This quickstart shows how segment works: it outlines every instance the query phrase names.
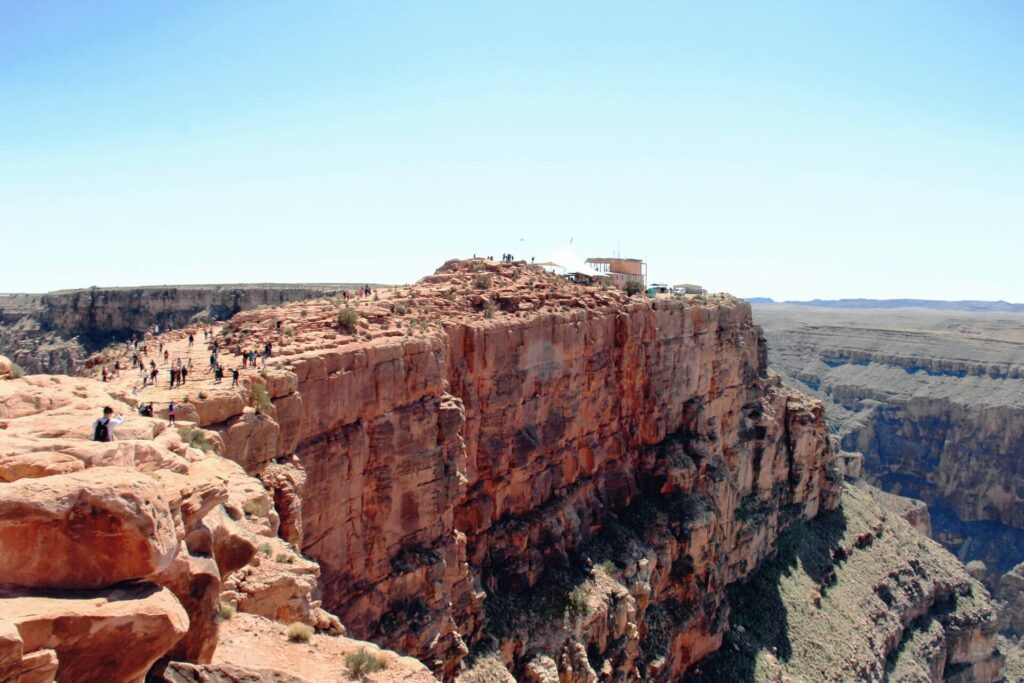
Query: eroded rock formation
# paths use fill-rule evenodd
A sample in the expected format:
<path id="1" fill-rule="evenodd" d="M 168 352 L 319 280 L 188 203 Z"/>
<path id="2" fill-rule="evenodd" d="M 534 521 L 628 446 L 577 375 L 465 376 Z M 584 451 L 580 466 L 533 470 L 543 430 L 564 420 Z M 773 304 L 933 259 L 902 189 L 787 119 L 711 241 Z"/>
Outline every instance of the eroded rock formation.
<path id="1" fill-rule="evenodd" d="M 349 653 L 365 646 L 337 635 L 342 631 L 423 661 L 369 649 L 369 657 L 387 662 L 394 681 L 436 676 L 448 680 L 673 681 L 721 644 L 729 625 L 728 587 L 750 577 L 775 553 L 779 535 L 840 505 L 840 478 L 820 404 L 787 389 L 766 368 L 766 352 L 747 303 L 728 296 L 628 299 L 621 291 L 572 285 L 526 265 L 452 261 L 416 285 L 345 303 L 328 298 L 241 312 L 215 334 L 222 365 L 240 364 L 239 350 L 274 348 L 267 367 L 242 369 L 239 385 L 214 382 L 206 369 L 213 339 L 187 346 L 185 329 L 149 341 L 196 365 L 184 387 L 155 387 L 142 387 L 136 371 L 124 370 L 105 384 L 90 378 L 32 376 L 0 382 L 0 494 L 14 512 L 0 515 L 0 550 L 9 545 L 16 579 L 3 599 L 47 601 L 49 611 L 75 613 L 73 590 L 112 591 L 127 578 L 165 603 L 166 640 L 152 639 L 126 681 L 160 660 L 150 674 L 160 680 L 321 680 L 345 673 Z M 0 670 L 87 681 L 83 643 L 29 637 L 29 627 L 0 613 Z M 127 412 L 138 402 L 154 402 L 156 418 L 129 417 L 114 443 L 93 443 L 89 424 L 104 403 Z M 78 523 L 86 534 L 108 528 L 131 549 L 120 564 L 85 556 L 74 543 Z M 45 527 L 61 562 L 85 557 L 79 565 L 40 580 L 27 523 Z M 288 622 L 302 622 L 332 636 L 310 636 L 320 657 L 296 656 L 283 633 Z M 164 420 L 170 399 L 178 405 L 176 428 Z M 121 647 L 145 637 L 144 630 L 122 633 Z M 72 494 L 89 477 L 99 477 L 87 496 Z M 139 500 L 140 475 L 154 490 Z M 22 510 L 38 510 L 31 523 L 17 518 Z M 95 658 L 110 647 L 90 643 Z"/>
<path id="2" fill-rule="evenodd" d="M 792 385 L 825 400 L 831 430 L 840 438 L 842 450 L 864 453 L 864 475 L 885 490 L 927 502 L 935 537 L 964 561 L 984 561 L 988 586 L 994 590 L 999 576 L 1024 560 L 1024 334 L 1024 315 L 1009 313 L 936 312 L 916 309 L 855 311 L 767 305 L 755 307 L 755 317 L 768 336 L 771 364 Z"/>

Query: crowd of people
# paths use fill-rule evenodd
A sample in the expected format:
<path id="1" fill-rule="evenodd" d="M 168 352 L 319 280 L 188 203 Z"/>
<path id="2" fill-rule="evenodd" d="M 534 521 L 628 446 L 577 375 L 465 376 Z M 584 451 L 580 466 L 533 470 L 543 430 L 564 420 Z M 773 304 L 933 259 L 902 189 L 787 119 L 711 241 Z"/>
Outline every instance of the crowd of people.
<path id="1" fill-rule="evenodd" d="M 138 396 L 140 392 L 150 387 L 156 387 L 161 367 L 167 374 L 169 389 L 183 387 L 194 372 L 194 362 L 191 354 L 197 340 L 198 332 L 194 329 L 189 330 L 187 336 L 187 353 L 184 358 L 180 357 L 171 358 L 171 346 L 165 347 L 164 341 L 155 337 L 160 332 L 160 325 L 153 323 L 141 339 L 134 333 L 126 343 L 121 357 L 115 358 L 113 363 L 105 363 L 100 369 L 100 377 L 103 382 L 111 381 L 129 369 L 122 366 L 122 357 L 127 356 L 126 364 L 130 362 L 130 371 L 138 373 L 138 383 L 133 382 L 131 395 Z M 241 371 L 246 368 L 265 369 L 273 353 L 273 343 L 269 340 L 254 348 L 244 348 L 240 342 L 235 343 L 233 351 L 241 364 L 228 370 L 224 366 L 222 358 L 226 350 L 211 328 L 202 327 L 201 331 L 203 340 L 209 352 L 209 372 L 215 384 L 220 384 L 229 371 L 233 388 L 239 386 Z M 104 409 L 104 415 L 93 423 L 94 439 L 100 441 L 114 441 L 114 428 L 125 420 L 123 416 L 113 417 L 110 407 Z M 154 416 L 153 401 L 139 403 L 137 409 L 142 416 Z M 176 405 L 171 400 L 167 405 L 168 422 L 173 425 L 176 421 Z M 369 296 L 373 290 L 367 286 L 359 289 L 359 295 Z"/>

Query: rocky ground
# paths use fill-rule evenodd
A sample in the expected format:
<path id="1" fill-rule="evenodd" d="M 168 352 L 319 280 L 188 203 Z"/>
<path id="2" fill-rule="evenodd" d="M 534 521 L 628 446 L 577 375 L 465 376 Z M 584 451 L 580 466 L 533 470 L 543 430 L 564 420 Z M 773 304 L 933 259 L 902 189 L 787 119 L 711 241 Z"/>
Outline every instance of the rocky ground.
<path id="1" fill-rule="evenodd" d="M 778 555 L 749 581 L 729 591 L 731 631 L 722 649 L 697 667 L 688 680 L 721 681 L 884 681 L 995 680 L 1002 675 L 1005 656 L 997 646 L 997 616 L 984 587 L 967 573 L 966 568 L 937 543 L 916 532 L 904 519 L 881 508 L 867 487 L 846 486 L 842 506 L 782 535 Z"/>

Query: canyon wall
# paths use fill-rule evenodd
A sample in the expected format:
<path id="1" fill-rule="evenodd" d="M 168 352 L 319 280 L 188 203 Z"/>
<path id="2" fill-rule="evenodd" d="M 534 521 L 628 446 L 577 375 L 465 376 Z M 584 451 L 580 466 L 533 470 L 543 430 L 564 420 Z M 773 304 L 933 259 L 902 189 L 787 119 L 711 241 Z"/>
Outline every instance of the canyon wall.
<path id="1" fill-rule="evenodd" d="M 0 671 L 45 680 L 135 680 L 148 669 L 151 680 L 326 680 L 354 674 L 364 656 L 390 665 L 370 680 L 424 680 L 424 676 L 461 681 L 676 681 L 722 645 L 736 603 L 730 595 L 772 568 L 782 538 L 802 538 L 820 520 L 850 519 L 851 538 L 836 533 L 814 546 L 837 564 L 855 553 L 867 566 L 890 533 L 869 513 L 846 517 L 840 475 L 820 404 L 786 388 L 766 366 L 767 351 L 747 303 L 726 295 L 637 299 L 613 289 L 573 285 L 527 265 L 455 260 L 419 283 L 344 304 L 334 297 L 239 312 L 215 332 L 221 365 L 240 365 L 240 350 L 274 348 L 269 364 L 239 368 L 239 383 L 217 381 L 205 367 L 212 350 L 206 341 L 188 345 L 186 328 L 158 336 L 170 358 L 196 363 L 185 386 L 145 385 L 136 370 L 123 370 L 102 383 L 93 376 L 16 378 L 0 363 L 0 570 L 14 584 L 0 589 Z M 917 620 L 962 603 L 953 627 L 928 631 L 942 662 L 971 681 L 995 681 L 1003 664 L 991 641 L 989 598 L 954 569 L 928 583 L 919 573 L 947 571 L 929 557 L 909 567 L 917 578 L 889 590 L 925 590 L 925 600 L 891 599 L 883 638 L 869 649 L 883 659 L 899 649 Z M 157 417 L 130 417 L 113 444 L 89 442 L 91 418 L 103 403 L 127 410 L 138 403 L 153 403 Z M 287 644 L 286 625 L 313 627 L 308 647 Z M 140 648 L 129 670 L 117 671 L 116 644 Z M 857 599 L 879 594 L 875 583 L 843 582 Z M 177 429 L 167 428 L 167 405 L 177 404 Z M 341 631 L 420 661 L 340 636 Z M 78 541 L 96 537 L 107 553 Z M 89 609 L 74 601 L 87 591 Z M 119 593 L 130 578 L 135 593 Z"/>
<path id="2" fill-rule="evenodd" d="M 768 336 L 771 363 L 789 383 L 826 401 L 830 427 L 839 439 L 841 449 L 863 453 L 865 475 L 884 489 L 924 500 L 929 505 L 934 535 L 964 561 L 979 560 L 986 563 L 988 584 L 994 588 L 999 575 L 1024 560 L 1024 346 L 1024 316 L 1010 313 L 938 312 L 912 309 L 893 311 L 832 311 L 795 306 L 756 306 L 755 315 Z"/>

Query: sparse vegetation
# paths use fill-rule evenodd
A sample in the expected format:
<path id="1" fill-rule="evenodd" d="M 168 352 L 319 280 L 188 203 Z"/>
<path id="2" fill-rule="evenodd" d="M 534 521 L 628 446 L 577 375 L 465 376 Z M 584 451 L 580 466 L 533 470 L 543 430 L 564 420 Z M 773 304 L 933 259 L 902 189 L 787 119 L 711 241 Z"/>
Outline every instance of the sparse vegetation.
<path id="1" fill-rule="evenodd" d="M 397 303 L 394 307 L 394 313 L 398 315 L 405 315 L 409 312 L 409 308 L 405 304 Z"/>
<path id="2" fill-rule="evenodd" d="M 314 632 L 313 627 L 301 622 L 294 622 L 287 627 L 287 636 L 289 641 L 305 643 L 309 641 Z"/>
<path id="3" fill-rule="evenodd" d="M 484 273 L 476 275 L 473 279 L 473 285 L 475 289 L 482 290 L 486 290 L 491 286 L 492 280 L 492 275 Z"/>
<path id="4" fill-rule="evenodd" d="M 566 614 L 574 618 L 587 616 L 589 613 L 589 607 L 587 603 L 587 593 L 586 584 L 579 584 L 572 589 L 566 596 L 565 609 Z"/>
<path id="5" fill-rule="evenodd" d="M 214 450 L 214 446 L 207 438 L 203 430 L 193 427 L 187 426 L 185 427 L 179 427 L 178 431 L 183 441 L 187 446 L 201 450 L 206 454 Z"/>
<path id="6" fill-rule="evenodd" d="M 348 654 L 345 659 L 345 665 L 350 675 L 354 677 L 361 677 L 384 670 L 388 668 L 387 662 L 384 658 L 369 651 L 364 648 L 361 648 L 356 652 Z"/>
<path id="7" fill-rule="evenodd" d="M 275 561 L 282 563 L 291 563 L 291 556 L 286 553 L 278 553 L 275 557 Z"/>
<path id="8" fill-rule="evenodd" d="M 269 557 L 273 554 L 273 549 L 270 543 L 264 541 L 258 548 L 259 552 Z"/>
<path id="9" fill-rule="evenodd" d="M 252 405 L 260 412 L 265 414 L 269 413 L 272 407 L 272 403 L 267 393 L 265 386 L 261 384 L 255 383 L 252 386 Z"/>
<path id="10" fill-rule="evenodd" d="M 261 506 L 257 500 L 248 500 L 243 503 L 243 512 L 248 517 L 259 517 L 261 510 Z"/>
<path id="11" fill-rule="evenodd" d="M 295 327 L 290 325 L 283 328 L 283 334 L 289 337 L 293 337 L 295 333 Z"/>
<path id="12" fill-rule="evenodd" d="M 358 314 L 351 308 L 347 306 L 338 312 L 337 323 L 339 329 L 349 334 L 353 334 L 356 330 L 358 321 Z"/>
<path id="13" fill-rule="evenodd" d="M 12 379 L 15 379 L 23 377 L 26 374 L 24 369 L 18 364 L 12 361 L 10 364 L 10 374 Z"/>
<path id="14" fill-rule="evenodd" d="M 643 285 L 639 282 L 634 280 L 630 280 L 626 282 L 625 291 L 627 295 L 632 297 L 641 293 L 644 291 Z"/>
<path id="15" fill-rule="evenodd" d="M 496 306 L 490 301 L 485 301 L 483 308 L 483 317 L 486 319 L 493 319 L 495 314 Z"/>
<path id="16" fill-rule="evenodd" d="M 221 621 L 226 621 L 231 619 L 234 615 L 236 611 L 235 607 L 227 603 L 220 603 L 219 608 L 219 617 Z"/>
<path id="17" fill-rule="evenodd" d="M 201 400 L 205 400 L 208 396 L 205 392 L 201 391 L 198 394 L 198 398 Z"/>

